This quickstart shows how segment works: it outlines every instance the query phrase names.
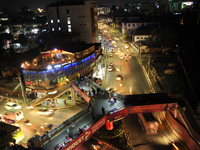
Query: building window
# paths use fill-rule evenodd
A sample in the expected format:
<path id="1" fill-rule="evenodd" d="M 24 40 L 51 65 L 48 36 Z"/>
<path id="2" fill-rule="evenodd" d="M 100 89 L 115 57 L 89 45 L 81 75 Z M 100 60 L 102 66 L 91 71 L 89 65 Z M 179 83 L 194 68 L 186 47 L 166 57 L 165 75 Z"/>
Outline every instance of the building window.
<path id="1" fill-rule="evenodd" d="M 132 24 L 128 23 L 128 27 L 131 27 L 131 25 Z"/>
<path id="2" fill-rule="evenodd" d="M 60 23 L 60 19 L 57 19 L 57 22 Z"/>
<path id="3" fill-rule="evenodd" d="M 71 20 L 70 17 L 67 17 L 67 24 L 71 24 Z"/>
<path id="4" fill-rule="evenodd" d="M 71 27 L 71 25 L 68 25 L 68 32 L 72 32 Z"/>
<path id="5" fill-rule="evenodd" d="M 53 23 L 53 20 L 51 20 L 51 23 Z"/>
<path id="6" fill-rule="evenodd" d="M 54 31 L 54 28 L 52 28 L 52 31 Z"/>
<path id="7" fill-rule="evenodd" d="M 59 27 L 58 29 L 60 32 L 61 28 L 61 27 Z"/>
<path id="8" fill-rule="evenodd" d="M 135 27 L 135 24 L 133 22 L 132 27 Z"/>

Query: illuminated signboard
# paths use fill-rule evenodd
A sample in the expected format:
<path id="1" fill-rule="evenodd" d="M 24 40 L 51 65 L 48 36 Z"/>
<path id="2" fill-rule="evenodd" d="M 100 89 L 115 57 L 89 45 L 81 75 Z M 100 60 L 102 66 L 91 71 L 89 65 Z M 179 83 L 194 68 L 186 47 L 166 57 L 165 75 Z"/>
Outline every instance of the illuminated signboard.
<path id="1" fill-rule="evenodd" d="M 109 121 L 117 121 L 121 119 L 122 119 L 128 115 L 128 108 L 125 108 L 125 109 L 118 111 L 115 113 L 109 115 Z"/>
<path id="2" fill-rule="evenodd" d="M 72 150 L 80 144 L 87 140 L 89 137 L 102 127 L 102 126 L 106 124 L 107 120 L 107 115 L 106 115 L 102 118 L 88 129 L 76 138 L 66 146 L 63 148 L 61 149 L 64 150 Z"/>
<path id="3" fill-rule="evenodd" d="M 183 5 L 189 6 L 193 5 L 193 2 L 189 1 L 190 2 L 183 2 L 182 1 Z"/>

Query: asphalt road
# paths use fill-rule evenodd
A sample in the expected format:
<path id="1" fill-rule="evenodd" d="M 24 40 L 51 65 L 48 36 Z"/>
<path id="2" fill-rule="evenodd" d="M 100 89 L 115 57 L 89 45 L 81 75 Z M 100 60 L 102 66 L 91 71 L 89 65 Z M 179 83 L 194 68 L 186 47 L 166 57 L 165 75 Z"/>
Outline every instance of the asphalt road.
<path id="1" fill-rule="evenodd" d="M 116 44 L 119 49 L 117 54 L 114 52 L 112 57 L 108 57 L 110 56 L 110 52 L 104 52 L 107 56 L 105 60 L 108 68 L 109 63 L 113 62 L 114 64 L 114 70 L 110 72 L 108 71 L 107 70 L 105 82 L 103 84 L 103 88 L 107 89 L 108 88 L 114 88 L 115 93 L 120 94 L 126 95 L 135 94 L 140 94 L 149 93 L 149 89 L 150 90 L 145 77 L 141 68 L 136 58 L 133 54 L 133 50 L 130 46 L 127 50 L 124 46 L 124 40 L 120 37 L 119 33 L 116 33 L 112 35 L 111 35 L 107 33 L 106 32 L 105 37 L 110 37 L 110 39 L 114 39 L 114 37 L 116 37 L 120 39 Z M 120 81 L 116 81 L 116 75 L 121 74 L 123 78 L 122 83 L 122 87 L 119 86 Z M 120 71 L 116 71 L 115 69 L 116 67 L 120 67 Z M 124 55 L 123 59 L 120 59 L 120 55 Z M 127 60 L 128 62 L 125 61 Z"/>
<path id="2" fill-rule="evenodd" d="M 187 149 L 181 142 L 169 127 L 165 121 L 160 124 L 160 126 L 159 131 L 157 135 L 151 135 L 147 136 L 144 130 L 141 126 L 138 120 L 138 118 L 136 114 L 130 114 L 122 120 L 122 121 L 124 128 L 126 134 L 128 134 L 130 145 L 136 150 L 142 150 L 146 149 L 151 150 L 155 150 L 159 149 L 166 150 L 171 150 L 174 148 L 171 143 L 174 142 L 179 149 L 183 150 L 187 150 Z"/>

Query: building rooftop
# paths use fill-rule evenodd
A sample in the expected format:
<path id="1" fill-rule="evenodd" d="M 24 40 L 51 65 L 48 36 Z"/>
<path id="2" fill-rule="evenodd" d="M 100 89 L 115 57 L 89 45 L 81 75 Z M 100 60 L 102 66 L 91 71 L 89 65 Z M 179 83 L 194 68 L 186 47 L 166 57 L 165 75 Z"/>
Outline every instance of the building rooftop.
<path id="1" fill-rule="evenodd" d="M 126 23 L 149 23 L 152 22 L 157 23 L 160 22 L 155 20 L 149 19 L 150 20 L 146 19 L 144 20 L 140 19 L 131 19 L 127 20 L 124 20 L 121 22 Z"/>
<path id="2" fill-rule="evenodd" d="M 89 43 L 89 44 L 82 42 L 64 42 L 66 43 L 60 42 L 56 42 L 58 43 L 52 43 L 47 46 L 47 49 L 56 49 L 54 48 L 64 50 L 68 52 L 74 53 L 78 52 L 83 51 L 95 45 L 94 43 Z"/>
<path id="3" fill-rule="evenodd" d="M 151 29 L 149 28 L 139 28 L 135 31 L 134 35 L 151 35 Z"/>
<path id="4" fill-rule="evenodd" d="M 48 5 L 48 7 L 62 6 L 75 5 L 84 5 L 85 4 L 85 0 L 60 0 L 55 2 L 54 2 Z"/>

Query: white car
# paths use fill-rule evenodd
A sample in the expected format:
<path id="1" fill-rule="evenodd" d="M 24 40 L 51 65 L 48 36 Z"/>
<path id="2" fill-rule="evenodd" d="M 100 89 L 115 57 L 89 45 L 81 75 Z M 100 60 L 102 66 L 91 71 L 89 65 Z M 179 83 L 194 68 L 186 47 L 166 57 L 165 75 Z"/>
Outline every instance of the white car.
<path id="1" fill-rule="evenodd" d="M 116 67 L 116 71 L 120 71 L 120 68 L 118 67 Z"/>
<path id="2" fill-rule="evenodd" d="M 120 73 L 118 76 L 117 74 L 116 80 L 117 80 L 121 81 L 122 79 L 122 75 Z"/>
<path id="3" fill-rule="evenodd" d="M 123 55 L 122 56 L 121 54 L 120 59 L 123 59 Z"/>
<path id="4" fill-rule="evenodd" d="M 16 104 L 17 103 L 10 102 L 8 103 L 6 103 L 4 108 L 7 110 L 17 110 L 21 109 L 21 106 Z"/>
<path id="5" fill-rule="evenodd" d="M 42 107 L 40 109 L 39 107 L 37 113 L 40 115 L 45 116 L 49 116 L 53 114 L 53 110 L 49 110 L 48 108 Z"/>
<path id="6" fill-rule="evenodd" d="M 109 66 L 108 69 L 108 71 L 113 71 L 113 67 L 111 66 Z"/>
<path id="7" fill-rule="evenodd" d="M 110 64 L 109 62 L 109 66 L 112 66 L 113 68 L 114 64 L 112 61 Z"/>
<path id="8" fill-rule="evenodd" d="M 127 44 L 125 44 L 125 48 L 128 49 L 129 47 L 129 45 Z"/>

